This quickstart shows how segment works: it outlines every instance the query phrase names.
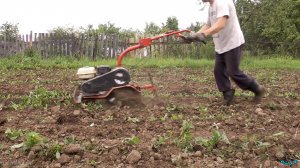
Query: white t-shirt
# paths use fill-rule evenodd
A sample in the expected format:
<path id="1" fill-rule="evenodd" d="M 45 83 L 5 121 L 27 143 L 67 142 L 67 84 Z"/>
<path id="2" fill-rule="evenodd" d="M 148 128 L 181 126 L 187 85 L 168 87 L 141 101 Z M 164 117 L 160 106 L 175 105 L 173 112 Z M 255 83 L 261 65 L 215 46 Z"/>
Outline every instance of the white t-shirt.
<path id="1" fill-rule="evenodd" d="M 240 26 L 237 16 L 235 7 L 233 1 L 234 0 L 214 0 L 213 4 L 209 7 L 209 15 L 207 23 L 208 26 L 212 26 L 216 22 L 218 17 L 228 16 L 228 18 L 225 26 L 222 30 L 217 33 L 212 35 L 215 46 L 215 51 L 219 54 L 221 54 L 237 47 L 245 43 L 244 37 L 242 32 Z"/>

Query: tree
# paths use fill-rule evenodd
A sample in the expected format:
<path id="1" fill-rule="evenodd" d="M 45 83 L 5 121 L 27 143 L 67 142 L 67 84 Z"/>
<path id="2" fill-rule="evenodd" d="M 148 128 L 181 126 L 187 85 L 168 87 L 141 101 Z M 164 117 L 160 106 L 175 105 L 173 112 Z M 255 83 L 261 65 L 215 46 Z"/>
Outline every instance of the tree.
<path id="1" fill-rule="evenodd" d="M 294 3 L 291 11 L 290 14 L 291 19 L 295 20 L 294 21 L 294 23 L 297 29 L 298 33 L 300 33 L 300 9 L 299 11 L 300 7 L 300 0 L 293 0 L 293 4 Z"/>
<path id="2" fill-rule="evenodd" d="M 152 22 L 148 23 L 146 23 L 146 28 L 145 26 L 144 33 L 147 35 L 155 35 L 160 34 L 162 30 L 161 29 L 159 26 Z"/>
<path id="3" fill-rule="evenodd" d="M 166 23 L 165 27 L 169 30 L 178 30 L 179 29 L 178 26 L 178 19 L 175 17 L 168 17 Z"/>
<path id="4" fill-rule="evenodd" d="M 195 24 L 191 23 L 191 24 L 187 29 L 197 32 L 195 31 L 199 31 L 202 26 L 206 24 L 204 23 L 196 22 Z"/>
<path id="5" fill-rule="evenodd" d="M 18 24 L 15 24 L 7 22 L 5 23 L 3 23 L 0 27 L 0 36 L 5 36 L 7 40 L 8 39 L 16 39 L 18 37 L 19 29 Z"/>
<path id="6" fill-rule="evenodd" d="M 249 0 L 238 0 L 236 3 L 237 12 L 240 20 L 241 26 L 245 36 L 247 42 L 246 45 L 248 49 L 254 54 L 282 54 L 297 55 L 299 49 L 300 41 L 300 35 L 297 26 L 299 22 L 299 4 L 298 0 L 255 0 L 257 1 Z"/>
<path id="7" fill-rule="evenodd" d="M 70 39 L 79 38 L 80 34 L 82 33 L 82 31 L 75 29 L 77 28 L 71 27 L 65 27 L 59 26 L 57 27 L 52 29 L 48 31 L 49 33 L 54 34 L 54 36 L 50 36 L 49 39 Z"/>
<path id="8" fill-rule="evenodd" d="M 121 29 L 120 27 L 116 27 L 115 24 L 109 22 L 106 24 L 99 24 L 97 30 L 98 33 L 113 34 L 119 34 Z"/>

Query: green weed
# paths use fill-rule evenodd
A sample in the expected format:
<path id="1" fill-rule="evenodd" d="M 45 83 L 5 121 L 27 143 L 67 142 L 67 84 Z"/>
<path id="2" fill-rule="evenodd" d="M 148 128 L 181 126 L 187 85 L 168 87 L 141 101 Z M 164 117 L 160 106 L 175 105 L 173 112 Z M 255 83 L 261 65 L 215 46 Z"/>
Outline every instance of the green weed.
<path id="1" fill-rule="evenodd" d="M 132 136 L 131 138 L 125 138 L 124 141 L 126 144 L 132 145 L 136 145 L 140 143 L 140 138 L 136 136 Z"/>
<path id="2" fill-rule="evenodd" d="M 89 159 L 88 164 L 94 167 L 96 167 L 98 163 L 94 160 L 90 160 Z"/>
<path id="3" fill-rule="evenodd" d="M 157 119 L 154 115 L 150 115 L 152 116 L 148 117 L 148 120 L 151 122 L 153 122 L 157 120 Z"/>
<path id="4" fill-rule="evenodd" d="M 203 106 L 201 106 L 198 108 L 199 114 L 200 119 L 204 119 L 207 118 L 208 114 L 208 108 Z"/>
<path id="5" fill-rule="evenodd" d="M 181 114 L 171 114 L 171 119 L 175 121 L 181 120 L 185 117 Z"/>
<path id="6" fill-rule="evenodd" d="M 26 137 L 24 142 L 26 149 L 29 149 L 35 145 L 40 143 L 42 139 L 41 138 L 39 134 L 40 133 L 34 132 L 30 132 L 26 134 Z"/>
<path id="7" fill-rule="evenodd" d="M 8 128 L 7 128 L 5 132 L 5 136 L 9 139 L 11 140 L 15 140 L 20 137 L 22 136 L 22 131 L 20 130 L 16 130 Z"/>
<path id="8" fill-rule="evenodd" d="M 183 110 L 183 107 L 178 106 L 174 104 L 168 104 L 166 108 L 167 111 L 170 112 L 179 112 Z"/>
<path id="9" fill-rule="evenodd" d="M 160 121 L 164 122 L 164 120 L 165 122 L 168 117 L 168 114 L 166 112 L 165 115 L 161 117 L 160 116 Z"/>
<path id="10" fill-rule="evenodd" d="M 136 123 L 140 122 L 140 119 L 139 119 L 135 117 L 131 118 L 133 117 L 128 117 L 127 120 L 129 122 Z"/>
<path id="11" fill-rule="evenodd" d="M 76 139 L 74 135 L 66 137 L 64 139 L 64 144 L 68 145 L 69 144 L 75 144 L 76 143 Z"/>
<path id="12" fill-rule="evenodd" d="M 111 115 L 109 116 L 108 116 L 105 118 L 102 119 L 105 121 L 111 121 L 115 118 Z"/>
<path id="13" fill-rule="evenodd" d="M 211 138 L 207 139 L 207 138 L 198 137 L 195 139 L 195 143 L 202 146 L 208 148 L 206 149 L 210 150 L 214 149 L 217 145 L 218 143 L 222 141 L 226 143 L 230 143 L 225 133 L 224 132 L 220 133 L 219 131 L 215 130 L 214 131 L 213 129 Z"/>
<path id="14" fill-rule="evenodd" d="M 184 120 L 182 124 L 182 127 L 180 129 L 181 131 L 179 137 L 175 139 L 175 142 L 177 146 L 183 149 L 188 150 L 192 150 L 193 146 L 192 144 L 193 138 L 191 131 L 191 130 L 193 127 L 193 125 L 191 121 Z"/>
<path id="15" fill-rule="evenodd" d="M 34 108 L 37 108 L 46 107 L 55 99 L 62 99 L 60 98 L 66 96 L 56 91 L 49 91 L 43 87 L 39 87 L 29 93 L 29 95 L 25 96 L 22 97 L 22 101 L 21 102 L 16 108 L 24 108 L 30 106 Z"/>
<path id="16" fill-rule="evenodd" d="M 153 146 L 154 148 L 158 149 L 159 148 L 166 143 L 166 141 L 170 138 L 168 136 L 164 135 L 163 136 L 159 135 L 154 139 Z"/>
<path id="17" fill-rule="evenodd" d="M 47 150 L 45 152 L 45 157 L 50 160 L 57 159 L 59 159 L 61 155 L 62 151 L 62 147 L 57 143 L 53 144 L 50 144 L 52 145 L 48 146 Z"/>
<path id="18" fill-rule="evenodd" d="M 4 145 L 0 143 L 0 150 L 1 152 L 4 148 Z"/>

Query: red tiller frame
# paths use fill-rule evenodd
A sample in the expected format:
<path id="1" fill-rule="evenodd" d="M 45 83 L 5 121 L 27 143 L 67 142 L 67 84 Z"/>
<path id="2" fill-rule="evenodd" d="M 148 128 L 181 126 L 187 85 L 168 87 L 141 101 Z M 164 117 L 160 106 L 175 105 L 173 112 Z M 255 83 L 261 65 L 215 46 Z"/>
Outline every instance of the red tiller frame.
<path id="1" fill-rule="evenodd" d="M 117 67 L 121 67 L 122 65 L 122 61 L 124 57 L 125 57 L 128 52 L 138 49 L 146 47 L 151 45 L 152 43 L 152 41 L 157 40 L 161 38 L 169 36 L 176 35 L 179 37 L 183 36 L 181 34 L 181 33 L 186 32 L 191 32 L 191 30 L 186 30 L 174 31 L 172 30 L 157 36 L 141 39 L 140 39 L 138 44 L 135 45 L 130 47 L 125 50 L 118 56 L 117 61 Z"/>

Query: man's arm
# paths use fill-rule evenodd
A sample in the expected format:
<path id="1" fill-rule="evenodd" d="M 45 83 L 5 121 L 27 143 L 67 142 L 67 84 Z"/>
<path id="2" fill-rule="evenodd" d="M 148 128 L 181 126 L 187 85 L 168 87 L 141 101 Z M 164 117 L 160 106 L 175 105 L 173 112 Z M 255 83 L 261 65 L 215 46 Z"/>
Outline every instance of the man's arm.
<path id="1" fill-rule="evenodd" d="M 210 28 L 210 26 L 208 26 L 207 24 L 201 27 L 201 29 L 196 33 L 200 33 Z"/>
<path id="2" fill-rule="evenodd" d="M 210 27 L 209 27 L 206 25 L 201 28 L 197 33 L 202 33 L 206 36 L 204 37 L 210 36 L 216 33 L 217 33 L 225 27 L 228 17 L 229 16 L 222 16 L 224 17 L 217 18 L 217 20 L 215 24 L 214 24 Z"/>
<path id="3" fill-rule="evenodd" d="M 228 17 L 226 14 L 225 16 L 217 18 L 217 19 L 216 23 L 211 26 L 211 27 L 207 24 L 202 27 L 199 31 L 195 33 L 196 32 L 191 32 L 189 36 L 185 38 L 185 40 L 187 43 L 196 42 L 194 41 L 199 41 L 204 42 L 207 36 L 213 35 L 213 34 L 217 33 L 225 27 Z"/>

